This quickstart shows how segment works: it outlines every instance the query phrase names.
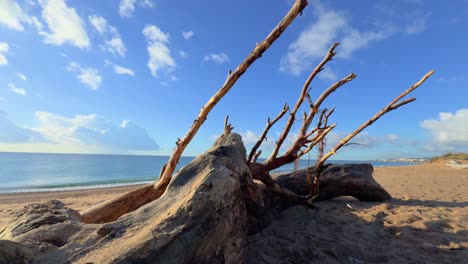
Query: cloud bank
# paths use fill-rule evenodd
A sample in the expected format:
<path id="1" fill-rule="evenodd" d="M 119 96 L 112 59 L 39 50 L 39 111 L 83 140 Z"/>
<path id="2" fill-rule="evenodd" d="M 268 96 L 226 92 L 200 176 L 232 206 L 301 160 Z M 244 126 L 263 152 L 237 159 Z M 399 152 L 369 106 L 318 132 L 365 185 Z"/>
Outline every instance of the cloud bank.
<path id="1" fill-rule="evenodd" d="M 70 118 L 47 112 L 36 112 L 35 115 L 41 125 L 35 129 L 50 140 L 60 144 L 83 145 L 90 145 L 101 148 L 112 150 L 158 150 L 159 146 L 148 134 L 146 130 L 140 127 L 129 120 L 123 120 L 120 125 L 110 122 L 103 117 L 95 114 L 85 115 L 78 115 Z"/>
<path id="2" fill-rule="evenodd" d="M 8 119 L 6 113 L 0 110 L 0 142 L 7 143 L 37 143 L 48 142 L 41 134 L 28 128 L 25 128 L 17 126 Z"/>
<path id="3" fill-rule="evenodd" d="M 431 119 L 423 120 L 419 125 L 428 132 L 431 140 L 431 146 L 437 148 L 442 148 L 446 150 L 461 149 L 468 151 L 468 107 L 463 109 L 460 109 L 454 113 L 443 112 L 439 113 L 438 119 Z"/>

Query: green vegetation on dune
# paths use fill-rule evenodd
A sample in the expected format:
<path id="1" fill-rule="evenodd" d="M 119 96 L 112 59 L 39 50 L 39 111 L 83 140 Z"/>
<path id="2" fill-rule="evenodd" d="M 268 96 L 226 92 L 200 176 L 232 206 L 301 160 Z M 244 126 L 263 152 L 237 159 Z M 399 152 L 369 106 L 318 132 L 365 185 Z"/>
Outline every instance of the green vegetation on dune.
<path id="1" fill-rule="evenodd" d="M 449 159 L 458 160 L 468 160 L 468 153 L 448 153 L 443 155 L 434 157 L 429 161 L 434 162 L 441 160 L 451 160 Z"/>

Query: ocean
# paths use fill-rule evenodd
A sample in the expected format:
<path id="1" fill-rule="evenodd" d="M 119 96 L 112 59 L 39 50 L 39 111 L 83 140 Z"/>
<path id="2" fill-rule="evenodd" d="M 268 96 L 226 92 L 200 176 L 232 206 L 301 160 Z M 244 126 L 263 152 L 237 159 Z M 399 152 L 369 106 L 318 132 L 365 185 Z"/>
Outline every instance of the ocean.
<path id="1" fill-rule="evenodd" d="M 152 182 L 157 178 L 162 167 L 168 160 L 169 156 L 146 156 L 122 155 L 65 154 L 25 153 L 12 153 L 0 152 L 0 193 L 40 191 L 68 190 L 73 189 L 96 188 Z M 391 166 L 404 166 L 417 164 L 413 162 L 352 161 L 332 160 L 331 163 L 371 163 L 374 167 Z M 298 165 L 298 170 L 314 165 L 315 160 L 302 159 Z M 287 164 L 273 172 L 286 172 L 294 170 L 294 164 Z M 184 166 L 194 159 L 194 157 L 181 157 L 178 168 Z"/>

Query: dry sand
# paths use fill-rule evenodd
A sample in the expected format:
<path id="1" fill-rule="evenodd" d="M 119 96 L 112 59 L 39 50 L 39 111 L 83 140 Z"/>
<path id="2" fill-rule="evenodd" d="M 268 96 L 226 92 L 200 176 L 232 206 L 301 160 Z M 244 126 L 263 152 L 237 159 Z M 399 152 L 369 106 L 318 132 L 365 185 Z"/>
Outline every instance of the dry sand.
<path id="1" fill-rule="evenodd" d="M 249 237 L 247 262 L 252 263 L 467 263 L 468 255 L 468 169 L 451 168 L 441 163 L 399 167 L 375 168 L 374 177 L 393 196 L 392 200 L 382 203 L 360 202 L 351 198 L 343 198 L 317 203 L 318 210 L 297 206 L 287 209 L 268 227 L 262 231 Z M 57 199 L 62 200 L 67 206 L 81 211 L 97 203 L 136 187 L 136 186 L 39 193 L 0 194 L 0 229 L 4 226 L 13 212 L 28 203 Z"/>
<path id="2" fill-rule="evenodd" d="M 277 263 L 280 259 L 288 263 L 457 263 L 468 263 L 468 169 L 456 169 L 440 164 L 424 164 L 412 166 L 376 168 L 374 174 L 377 181 L 393 196 L 392 200 L 382 203 L 360 202 L 352 198 L 338 198 L 334 200 L 316 203 L 318 210 L 313 210 L 298 206 L 287 209 L 266 230 L 249 237 L 248 263 Z"/>

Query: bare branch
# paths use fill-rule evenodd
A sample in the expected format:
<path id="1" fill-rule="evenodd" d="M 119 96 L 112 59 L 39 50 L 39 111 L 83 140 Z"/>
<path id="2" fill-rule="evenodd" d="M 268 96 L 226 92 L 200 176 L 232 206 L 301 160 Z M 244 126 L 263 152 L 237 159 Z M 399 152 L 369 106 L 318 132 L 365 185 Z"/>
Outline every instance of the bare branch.
<path id="1" fill-rule="evenodd" d="M 350 73 L 349 75 L 338 81 L 333 84 L 324 91 L 315 102 L 315 106 L 316 110 L 318 110 L 323 102 L 329 95 L 335 91 L 340 87 L 350 81 L 351 81 L 357 77 L 354 73 Z"/>
<path id="2" fill-rule="evenodd" d="M 229 122 L 228 124 L 229 115 L 227 115 L 225 119 L 224 128 L 224 132 L 222 133 L 226 134 L 230 134 L 234 128 Z"/>
<path id="3" fill-rule="evenodd" d="M 393 100 L 389 105 L 393 105 L 392 106 L 405 96 L 413 91 L 426 81 L 434 72 L 434 70 L 431 70 L 422 77 L 418 82 L 414 84 L 409 88 Z"/>
<path id="4" fill-rule="evenodd" d="M 309 90 L 309 86 L 312 81 L 319 72 L 323 70 L 324 65 L 331 60 L 336 54 L 334 51 L 339 44 L 340 43 L 334 43 L 330 48 L 323 60 L 316 66 L 309 76 L 305 82 L 303 86 L 299 97 L 293 109 L 290 114 L 289 118 L 280 136 L 272 153 L 269 157 L 265 162 L 265 164 L 271 163 L 276 157 L 284 141 L 289 133 L 292 126 L 295 120 L 295 116 L 300 106 L 301 106 L 306 95 Z"/>
<path id="5" fill-rule="evenodd" d="M 324 129 L 323 130 L 320 134 L 318 134 L 317 138 L 313 139 L 313 141 L 309 144 L 307 148 L 302 151 L 298 154 L 298 157 L 301 157 L 311 151 L 313 147 L 325 137 L 330 131 L 336 127 L 336 123 L 335 123 L 330 126 Z"/>
<path id="6" fill-rule="evenodd" d="M 254 156 L 252 162 L 255 163 L 261 154 L 262 152 L 262 150 L 258 151 Z"/>
<path id="7" fill-rule="evenodd" d="M 411 98 L 407 99 L 401 102 L 395 104 L 390 107 L 391 109 L 392 110 L 397 109 L 399 107 L 412 102 L 416 100 L 416 98 Z"/>
<path id="8" fill-rule="evenodd" d="M 273 121 L 270 121 L 270 118 L 268 118 L 266 127 L 265 128 L 262 134 L 259 139 L 251 150 L 247 162 L 247 164 L 250 164 L 252 162 L 256 162 L 251 160 L 254 156 L 257 150 L 265 139 L 270 129 L 276 122 L 282 118 L 287 111 L 289 111 L 289 106 L 285 103 L 281 112 L 277 115 Z"/>
<path id="9" fill-rule="evenodd" d="M 228 76 L 225 82 L 221 87 L 208 101 L 201 109 L 200 112 L 191 127 L 175 148 L 167 163 L 166 167 L 159 179 L 154 185 L 155 188 L 165 188 L 170 181 L 179 159 L 185 149 L 195 135 L 206 119 L 209 113 L 212 109 L 232 87 L 248 68 L 255 61 L 276 41 L 291 23 L 302 11 L 308 4 L 307 0 L 296 0 L 290 11 L 286 15 L 266 38 L 256 46 L 250 54 L 246 58 L 233 72 L 229 72 Z"/>
<path id="10" fill-rule="evenodd" d="M 338 143 L 326 154 L 322 157 L 319 163 L 319 166 L 322 166 L 325 161 L 333 155 L 343 146 L 348 143 L 351 139 L 373 123 L 381 117 L 387 113 L 400 107 L 414 101 L 416 98 L 411 98 L 398 103 L 398 101 L 408 94 L 413 91 L 426 81 L 434 72 L 434 70 L 431 70 L 425 75 L 416 83 L 414 84 L 408 89 L 402 93 L 398 96 L 385 107 L 364 123 L 344 138 Z"/>

